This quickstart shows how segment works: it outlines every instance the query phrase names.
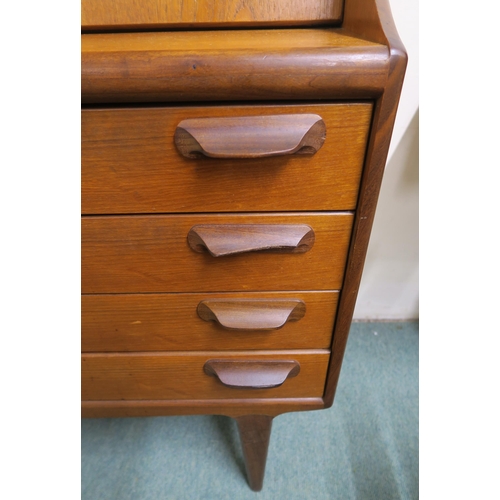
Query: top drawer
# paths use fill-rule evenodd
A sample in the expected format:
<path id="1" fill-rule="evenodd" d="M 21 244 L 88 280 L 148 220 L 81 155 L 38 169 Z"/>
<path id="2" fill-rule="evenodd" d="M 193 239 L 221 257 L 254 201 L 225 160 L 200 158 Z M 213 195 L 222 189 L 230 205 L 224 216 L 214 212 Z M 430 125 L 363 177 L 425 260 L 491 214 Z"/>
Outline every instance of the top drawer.
<path id="1" fill-rule="evenodd" d="M 356 205 L 372 111 L 372 103 L 272 106 L 142 107 L 138 108 L 86 109 L 82 110 L 82 213 L 89 214 L 174 213 L 207 212 L 353 210 Z M 173 141 L 178 124 L 190 119 L 209 118 L 261 117 L 314 114 L 322 118 L 326 128 L 326 139 L 314 155 L 302 154 L 256 158 L 189 158 L 182 155 Z"/>
<path id="2" fill-rule="evenodd" d="M 126 28 L 130 29 L 172 27 L 260 26 L 283 26 L 321 24 L 336 24 L 340 22 L 343 8 L 343 0 L 274 0 L 270 1 L 254 0 L 191 0 L 143 0 L 139 3 L 135 0 L 81 0 L 81 19 L 82 29 L 86 30 L 107 28 L 112 29 Z"/>

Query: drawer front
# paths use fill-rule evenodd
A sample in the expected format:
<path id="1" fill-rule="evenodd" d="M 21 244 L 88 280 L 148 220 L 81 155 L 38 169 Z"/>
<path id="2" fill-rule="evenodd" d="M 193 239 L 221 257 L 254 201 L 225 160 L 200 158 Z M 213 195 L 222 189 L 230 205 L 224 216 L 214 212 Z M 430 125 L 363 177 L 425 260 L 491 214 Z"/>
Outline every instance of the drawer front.
<path id="1" fill-rule="evenodd" d="M 127 351 L 181 351 L 289 349 L 328 349 L 330 345 L 338 299 L 338 292 L 270 292 L 264 293 L 160 294 L 82 295 L 82 352 Z"/>
<path id="2" fill-rule="evenodd" d="M 198 212 L 353 210 L 356 205 L 372 111 L 372 103 L 279 106 L 258 106 L 143 108 L 119 109 L 83 109 L 82 114 L 82 214 L 169 213 Z M 196 118 L 285 115 L 283 114 L 316 114 L 322 118 L 326 127 L 326 138 L 321 148 L 313 155 L 298 154 L 248 159 L 230 159 L 203 157 L 187 158 L 180 153 L 174 142 L 175 129 L 183 121 Z"/>
<path id="3" fill-rule="evenodd" d="M 203 215 L 82 217 L 82 293 L 192 292 L 290 290 L 337 290 L 341 288 L 354 214 L 348 213 L 323 214 L 291 214 Z M 274 251 L 252 251 L 234 255 L 215 257 L 207 251 L 195 251 L 189 246 L 188 235 L 196 227 L 216 227 L 228 232 L 235 247 L 241 248 L 247 244 L 245 234 L 241 238 L 231 233 L 233 227 L 258 227 L 260 226 L 287 230 L 291 227 L 308 228 L 309 233 L 314 235 L 314 241 L 308 243 L 310 249 L 304 253 L 281 253 Z"/>
<path id="4" fill-rule="evenodd" d="M 274 0 L 267 2 L 256 0 L 197 0 L 144 0 L 140 2 L 133 0 L 81 0 L 81 21 L 82 29 L 115 28 L 154 28 L 179 26 L 192 27 L 202 26 L 263 25 L 289 25 L 333 23 L 340 22 L 343 4 L 342 0 L 313 0 L 305 2 L 301 0 Z"/>
<path id="5" fill-rule="evenodd" d="M 154 353 L 148 354 L 137 353 L 121 354 L 82 354 L 82 400 L 177 400 L 206 399 L 308 397 L 321 397 L 323 393 L 329 356 L 329 351 L 282 351 L 274 353 L 269 351 L 243 352 Z M 299 369 L 277 387 L 261 389 L 237 388 L 227 386 L 216 376 L 206 374 L 205 364 L 210 360 L 239 362 L 241 369 L 242 364 L 283 361 L 299 365 Z M 265 384 L 268 380 L 274 383 L 279 382 L 272 373 L 273 366 L 264 367 L 258 365 L 249 369 L 249 377 L 245 380 L 238 380 L 239 384 Z M 238 370 L 238 366 L 234 364 L 234 370 Z M 227 384 L 229 379 L 223 378 Z"/>

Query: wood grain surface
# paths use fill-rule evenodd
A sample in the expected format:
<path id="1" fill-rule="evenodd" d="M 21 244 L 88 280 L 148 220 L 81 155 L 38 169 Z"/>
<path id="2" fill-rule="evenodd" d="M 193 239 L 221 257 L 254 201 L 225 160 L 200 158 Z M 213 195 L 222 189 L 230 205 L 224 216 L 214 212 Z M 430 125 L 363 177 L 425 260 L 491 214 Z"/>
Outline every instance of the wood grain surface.
<path id="1" fill-rule="evenodd" d="M 174 142 L 161 126 L 150 126 L 148 119 L 161 109 L 152 105 L 140 120 L 135 109 L 85 109 L 82 126 L 84 164 L 86 181 L 82 203 L 89 214 L 185 212 L 340 210 L 356 209 L 348 259 L 345 265 L 346 276 L 335 288 L 343 286 L 329 363 L 312 377 L 318 384 L 292 392 L 292 385 L 302 379 L 300 375 L 285 382 L 270 398 L 267 391 L 256 397 L 220 385 L 205 392 L 195 388 L 203 364 L 213 352 L 176 352 L 166 353 L 84 354 L 84 395 L 95 399 L 82 402 L 83 417 L 100 417 L 195 414 L 221 414 L 237 417 L 257 414 L 274 416 L 284 412 L 323 408 L 332 405 L 349 332 L 408 56 L 395 29 L 387 0 L 346 0 L 341 29 L 246 30 L 151 33 L 87 34 L 82 36 L 82 102 L 89 103 L 213 101 L 373 99 L 367 119 L 371 131 L 366 150 L 364 141 L 359 173 L 367 151 L 357 205 L 319 208 L 313 204 L 323 199 L 321 183 L 314 181 L 328 175 L 332 166 L 314 172 L 306 183 L 315 187 L 304 192 L 304 169 L 292 172 L 294 178 L 302 180 L 296 187 L 275 181 L 290 164 L 281 165 L 278 173 L 267 167 L 266 172 L 253 171 L 257 180 L 249 193 L 238 189 L 252 180 L 218 172 L 212 177 L 225 187 L 196 188 L 198 181 L 211 179 L 204 166 L 178 184 L 174 175 L 157 174 L 165 164 L 171 165 L 173 156 L 162 163 L 165 149 L 157 150 L 156 139 Z M 161 274 L 173 269 L 193 275 L 193 283 L 203 283 L 207 273 L 172 259 L 153 243 L 169 241 L 167 226 L 153 222 L 141 226 L 141 216 L 131 217 L 84 217 L 83 276 L 91 270 L 83 289 L 92 290 L 130 289 L 128 284 L 137 280 L 146 291 L 165 290 L 166 278 Z M 105 326 L 94 346 L 104 339 L 117 314 L 134 322 L 135 312 L 163 306 L 144 303 L 132 307 L 127 317 L 125 299 L 122 304 L 102 302 L 102 311 L 88 321 Z M 261 267 L 257 268 L 270 276 L 267 282 L 283 283 L 281 290 L 297 289 L 300 279 L 274 263 Z M 302 268 L 301 277 L 315 282 L 331 272 L 335 255 L 330 253 L 319 258 L 327 267 Z M 264 289 L 268 285 L 260 276 L 250 285 L 237 269 L 226 267 L 241 290 Z M 131 349 L 139 349 L 141 344 L 123 325 L 109 337 Z M 325 199 L 337 200 L 342 191 L 349 191 L 350 181 L 336 194 L 329 180 L 325 192 L 333 194 Z M 84 300 L 117 297 L 120 301 L 133 295 L 85 295 Z M 311 364 L 305 358 L 318 351 L 301 351 L 309 354 L 293 356 L 304 368 Z M 222 347 L 217 355 L 257 355 L 257 351 L 230 353 Z M 189 381 L 187 391 L 171 382 L 180 376 Z M 143 189 L 143 172 L 155 179 L 149 187 Z M 133 256 L 153 261 L 138 269 Z M 304 318 L 272 333 L 286 332 L 285 328 L 307 322 L 307 312 Z M 305 198 L 292 207 L 284 206 L 298 195 Z M 98 120 L 84 120 L 87 113 L 101 114 Z M 278 205 L 270 193 L 285 193 Z M 238 392 L 221 399 L 220 389 Z M 208 351 L 206 340 L 193 340 Z M 325 392 L 315 389 L 324 383 L 328 364 Z M 265 351 L 277 359 L 285 353 Z M 142 139 L 134 134 L 141 128 L 146 131 Z M 173 197 L 173 204 L 161 205 L 164 199 Z M 197 367 L 190 374 L 184 371 L 188 365 Z M 219 273 L 213 272 L 208 281 L 217 280 Z M 327 147 L 329 138 L 327 126 L 327 141 L 316 157 Z M 159 345 L 166 340 L 155 333 Z M 158 319 L 158 333 L 165 323 Z M 208 194 L 213 190 L 217 194 L 213 200 Z M 99 145 L 99 137 L 106 137 L 106 141 Z M 166 349 L 173 349 L 170 337 Z M 355 183 L 357 200 L 359 176 Z M 122 113 L 115 123 L 115 112 Z M 129 218 L 136 221 L 127 228 Z M 343 121 L 337 129 L 342 133 Z"/>
<path id="2" fill-rule="evenodd" d="M 311 114 L 277 114 L 279 115 L 220 117 L 187 119 L 180 122 L 175 131 L 174 140 L 177 148 L 183 156 L 196 159 L 202 156 L 214 158 L 262 158 L 272 156 L 282 156 L 298 154 L 315 154 L 323 145 L 326 133 L 326 125 L 319 115 Z"/>
<path id="3" fill-rule="evenodd" d="M 264 214 L 141 216 L 88 216 L 82 218 L 82 275 L 81 280 L 83 293 L 189 292 L 292 290 L 337 290 L 341 288 L 353 217 L 351 213 L 292 214 Z M 290 253 L 254 252 L 223 257 L 214 257 L 207 253 L 194 252 L 187 244 L 187 235 L 193 226 L 204 223 L 223 224 L 307 224 L 315 231 L 315 245 L 306 253 Z"/>
<path id="4" fill-rule="evenodd" d="M 319 105 L 168 107 L 156 107 L 121 109 L 83 109 L 82 114 L 82 212 L 86 214 L 188 212 L 197 212 L 327 210 L 350 210 L 355 208 L 372 111 L 372 103 L 326 104 Z M 185 118 L 250 115 L 280 115 L 289 113 L 319 114 L 326 124 L 326 138 L 323 146 L 314 156 L 278 157 L 255 159 L 187 159 L 175 149 L 173 137 L 177 126 Z"/>
<path id="5" fill-rule="evenodd" d="M 236 417 L 244 415 L 261 414 L 274 416 L 289 412 L 324 409 L 325 405 L 322 397 L 306 398 L 299 398 L 247 399 L 241 397 L 227 400 L 215 399 L 169 400 L 106 400 L 82 401 L 82 418 L 105 418 L 128 417 L 190 415 L 210 414 L 215 415 L 225 415 L 229 417 Z"/>
<path id="6" fill-rule="evenodd" d="M 168 0 L 81 0 L 81 23 L 82 29 L 124 28 L 131 29 L 170 27 L 223 26 L 256 25 L 284 25 L 311 24 L 323 22 L 335 22 L 340 20 L 343 4 L 342 0 L 276 0 L 270 1 L 246 0 Z"/>
<path id="7" fill-rule="evenodd" d="M 248 415 L 236 418 L 244 456 L 247 478 L 250 486 L 253 491 L 259 491 L 262 489 L 268 450 L 272 426 L 273 417 L 265 415 Z"/>
<path id="8" fill-rule="evenodd" d="M 227 399 L 244 397 L 249 398 L 314 397 L 323 395 L 329 351 L 315 350 L 317 351 L 285 351 L 221 352 L 139 353 L 82 354 L 82 400 L 114 400 L 185 399 L 204 398 Z M 300 374 L 287 380 L 280 387 L 265 389 L 237 389 L 225 386 L 217 378 L 204 373 L 203 368 L 206 362 L 212 359 L 242 360 L 246 361 L 285 360 L 297 361 L 300 365 Z"/>
<path id="9" fill-rule="evenodd" d="M 299 292 L 281 292 L 190 294 L 137 294 L 83 295 L 81 305 L 82 339 L 82 352 L 140 351 L 236 350 L 281 349 L 327 349 L 330 345 L 339 292 Z M 282 328 L 271 331 L 254 330 L 236 331 L 226 329 L 216 322 L 201 320 L 197 311 L 199 304 L 205 300 L 214 301 L 218 300 L 267 300 L 300 299 L 305 305 L 305 314 L 300 320 L 287 322 Z"/>
<path id="10" fill-rule="evenodd" d="M 338 30 L 323 29 L 203 31 L 199 32 L 177 32 L 97 34 L 82 34 L 81 45 L 82 79 L 81 83 L 82 103 L 90 103 L 205 101 L 299 100 L 372 98 L 382 94 L 387 78 L 389 54 L 386 47 Z"/>
<path id="11" fill-rule="evenodd" d="M 222 257 L 252 252 L 271 251 L 275 253 L 304 253 L 310 251 L 314 244 L 315 238 L 314 230 L 309 225 L 289 224 L 278 225 L 274 224 L 267 225 L 261 224 L 205 224 L 193 226 L 188 233 L 188 245 L 194 251 L 200 253 L 207 252 L 214 257 Z"/>

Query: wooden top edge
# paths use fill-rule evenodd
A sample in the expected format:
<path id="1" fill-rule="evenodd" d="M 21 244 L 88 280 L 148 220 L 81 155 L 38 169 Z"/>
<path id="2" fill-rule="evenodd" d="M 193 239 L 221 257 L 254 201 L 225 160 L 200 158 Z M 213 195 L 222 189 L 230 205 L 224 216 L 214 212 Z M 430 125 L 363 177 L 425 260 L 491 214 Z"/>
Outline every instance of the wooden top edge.
<path id="1" fill-rule="evenodd" d="M 131 358 L 144 356 L 149 357 L 178 357 L 193 356 L 218 358 L 230 358 L 236 355 L 254 357 L 258 356 L 265 357 L 276 357 L 278 353 L 281 356 L 288 356 L 315 355 L 313 356 L 330 355 L 330 349 L 302 349 L 298 350 L 280 350 L 279 352 L 266 350 L 238 351 L 141 351 L 127 352 L 123 351 L 119 352 L 84 352 L 80 356 L 88 358 L 92 357 L 105 357 L 109 358 L 118 357 L 127 357 Z"/>
<path id="2" fill-rule="evenodd" d="M 337 29 L 331 28 L 301 29 L 239 30 L 195 31 L 181 31 L 138 33 L 101 33 L 97 34 L 87 33 L 81 35 L 81 47 L 82 53 L 125 52 L 164 51 L 169 53 L 179 51 L 185 54 L 191 50 L 198 52 L 209 52 L 239 50 L 249 50 L 256 51 L 263 50 L 276 52 L 282 49 L 315 49 L 330 48 L 382 47 L 382 45 L 341 32 Z"/>
<path id="3" fill-rule="evenodd" d="M 326 29 L 270 30 L 244 30 L 103 34 L 82 34 L 82 103 L 219 101 L 341 99 L 355 99 L 370 98 L 382 94 L 387 78 L 389 51 L 387 46 L 330 28 Z"/>

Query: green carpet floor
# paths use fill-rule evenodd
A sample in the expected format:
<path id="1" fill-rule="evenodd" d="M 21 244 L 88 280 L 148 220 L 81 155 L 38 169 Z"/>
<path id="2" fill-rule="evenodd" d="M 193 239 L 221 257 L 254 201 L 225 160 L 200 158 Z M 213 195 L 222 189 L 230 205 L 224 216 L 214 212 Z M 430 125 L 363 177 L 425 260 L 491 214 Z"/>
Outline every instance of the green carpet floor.
<path id="1" fill-rule="evenodd" d="M 228 500 L 251 499 L 287 500 L 296 499 L 382 500 L 418 498 L 418 322 L 402 322 L 398 323 L 353 323 L 335 400 L 332 408 L 320 411 L 285 414 L 274 419 L 263 491 L 256 493 L 251 491 L 246 482 L 243 461 L 235 423 L 229 417 L 205 416 L 105 419 L 82 419 L 82 500 L 194 500 L 201 499 Z"/>

